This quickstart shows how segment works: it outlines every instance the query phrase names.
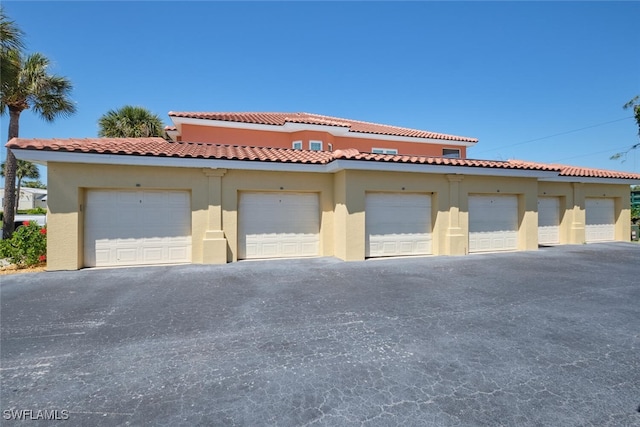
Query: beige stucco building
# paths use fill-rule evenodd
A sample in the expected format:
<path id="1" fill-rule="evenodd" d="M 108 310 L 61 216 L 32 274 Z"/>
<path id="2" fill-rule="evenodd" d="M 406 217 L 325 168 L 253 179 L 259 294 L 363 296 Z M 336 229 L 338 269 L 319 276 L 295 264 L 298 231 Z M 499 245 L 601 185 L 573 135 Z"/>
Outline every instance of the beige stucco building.
<path id="1" fill-rule="evenodd" d="M 465 255 L 475 252 L 511 250 L 536 250 L 540 244 L 580 244 L 599 241 L 628 241 L 630 237 L 630 184 L 640 184 L 640 175 L 515 161 L 482 161 L 431 155 L 368 153 L 349 148 L 313 150 L 204 142 L 166 141 L 160 138 L 118 139 L 103 138 L 54 140 L 12 139 L 8 145 L 18 158 L 48 165 L 48 270 L 71 270 L 86 267 L 190 262 L 208 264 L 230 263 L 240 259 L 312 256 L 332 256 L 348 261 L 387 256 L 422 255 Z M 367 134 L 358 138 L 393 150 L 393 135 Z M 430 133 L 427 144 L 430 151 L 453 147 L 450 140 L 439 141 Z M 321 128 L 335 126 L 315 123 L 310 141 L 322 140 Z"/>

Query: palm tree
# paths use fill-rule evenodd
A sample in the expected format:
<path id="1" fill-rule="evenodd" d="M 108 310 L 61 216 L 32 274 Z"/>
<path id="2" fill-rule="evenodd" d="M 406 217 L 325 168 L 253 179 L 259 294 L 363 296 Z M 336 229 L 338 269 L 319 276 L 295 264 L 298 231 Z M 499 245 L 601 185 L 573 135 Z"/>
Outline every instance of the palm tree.
<path id="1" fill-rule="evenodd" d="M 19 136 L 19 121 L 21 113 L 29 108 L 46 121 L 51 121 L 60 116 L 68 116 L 75 112 L 75 104 L 68 98 L 73 86 L 67 78 L 47 73 L 50 62 L 43 54 L 36 53 L 26 56 L 15 50 L 9 50 L 6 57 L 12 62 L 13 71 L 2 76 L 2 91 L 0 95 L 0 114 L 4 114 L 8 109 L 9 117 L 8 140 Z M 15 206 L 15 186 L 17 165 L 15 156 L 11 150 L 7 149 L 5 176 L 5 192 L 3 224 L 3 232 L 4 238 L 9 238 L 13 232 L 13 226 Z"/>
<path id="2" fill-rule="evenodd" d="M 12 63 L 10 60 L 8 53 L 11 51 L 16 51 L 20 52 L 24 47 L 23 38 L 22 40 L 23 33 L 16 25 L 14 21 L 10 20 L 5 13 L 3 8 L 0 5 L 0 64 L 2 80 L 4 84 L 4 77 L 8 75 L 11 71 Z"/>
<path id="3" fill-rule="evenodd" d="M 43 183 L 38 179 L 34 180 L 36 181 L 26 181 L 23 183 L 23 187 L 27 188 L 42 189 L 47 189 L 47 185 Z"/>
<path id="4" fill-rule="evenodd" d="M 123 138 L 142 137 L 165 137 L 164 124 L 159 116 L 142 107 L 126 105 L 117 110 L 110 110 L 99 119 L 99 137 Z"/>
<path id="5" fill-rule="evenodd" d="M 3 50 L 20 50 L 25 46 L 22 39 L 23 33 L 16 25 L 14 21 L 9 19 L 1 5 L 0 8 L 0 45 Z"/>
<path id="6" fill-rule="evenodd" d="M 17 160 L 16 174 L 17 180 L 17 185 L 16 196 L 19 200 L 21 190 L 22 182 L 23 178 L 35 179 L 36 180 L 40 178 L 40 173 L 38 167 L 34 164 L 30 162 L 22 160 Z M 5 177 L 6 162 L 3 162 L 0 167 L 0 176 Z M 15 204 L 15 212 L 17 213 L 19 203 L 17 201 Z"/>

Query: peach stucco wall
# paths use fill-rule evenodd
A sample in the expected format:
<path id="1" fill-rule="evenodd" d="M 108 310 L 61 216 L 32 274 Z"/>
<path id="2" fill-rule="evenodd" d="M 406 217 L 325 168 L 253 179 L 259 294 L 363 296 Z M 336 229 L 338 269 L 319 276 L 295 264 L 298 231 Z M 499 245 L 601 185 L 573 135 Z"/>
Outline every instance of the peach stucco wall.
<path id="1" fill-rule="evenodd" d="M 318 140 L 323 142 L 323 150 L 331 150 L 354 148 L 361 152 L 371 152 L 373 148 L 398 149 L 398 154 L 415 155 L 442 156 L 442 148 L 460 149 L 460 158 L 466 158 L 466 147 L 444 143 L 440 144 L 436 143 L 389 141 L 365 138 L 336 136 L 326 132 L 312 131 L 302 131 L 289 133 L 281 132 L 191 125 L 183 124 L 181 134 L 181 140 L 191 142 L 205 142 L 221 144 L 269 147 L 292 148 L 292 141 L 302 141 L 304 150 L 309 149 L 309 140 Z"/>

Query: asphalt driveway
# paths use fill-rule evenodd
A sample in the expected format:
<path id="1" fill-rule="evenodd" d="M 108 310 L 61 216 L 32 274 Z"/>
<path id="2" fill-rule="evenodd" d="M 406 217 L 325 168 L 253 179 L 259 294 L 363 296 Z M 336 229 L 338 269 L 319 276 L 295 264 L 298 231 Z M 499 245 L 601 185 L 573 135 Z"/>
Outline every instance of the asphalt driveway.
<path id="1" fill-rule="evenodd" d="M 217 266 L 195 265 L 37 273 L 0 277 L 1 317 L 1 424 L 10 425 L 32 424 L 7 420 L 23 409 L 29 419 L 45 409 L 67 420 L 59 424 L 104 426 L 119 425 L 372 425 L 504 425 L 605 426 L 640 425 L 640 244 L 613 243 L 545 248 L 539 251 L 454 257 L 407 258 L 346 263 L 332 258 L 246 262 Z"/>

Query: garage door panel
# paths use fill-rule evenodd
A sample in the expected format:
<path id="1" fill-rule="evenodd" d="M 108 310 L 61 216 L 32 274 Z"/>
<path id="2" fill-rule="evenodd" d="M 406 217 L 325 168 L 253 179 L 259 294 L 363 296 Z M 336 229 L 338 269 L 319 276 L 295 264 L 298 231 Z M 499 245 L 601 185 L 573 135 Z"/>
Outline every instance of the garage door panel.
<path id="1" fill-rule="evenodd" d="M 113 218 L 109 211 L 98 206 L 96 210 L 93 213 L 95 221 L 96 222 L 107 223 L 111 223 L 113 219 Z"/>
<path id="2" fill-rule="evenodd" d="M 257 258 L 258 256 L 258 245 L 255 243 L 247 242 L 245 243 L 244 244 L 244 252 L 240 251 L 239 252 L 239 258 L 242 259 L 246 258 L 248 259 Z M 241 241 L 238 245 L 242 245 Z"/>
<path id="3" fill-rule="evenodd" d="M 145 263 L 155 263 L 160 262 L 163 258 L 167 256 L 168 250 L 167 248 L 159 247 L 143 247 L 142 250 L 142 257 Z"/>
<path id="4" fill-rule="evenodd" d="M 140 192 L 138 191 L 119 191 L 115 193 L 116 203 L 123 208 L 133 205 L 135 206 L 139 204 Z M 109 197 L 110 202 L 113 197 Z"/>
<path id="5" fill-rule="evenodd" d="M 317 256 L 319 252 L 319 235 L 320 225 L 319 204 L 318 195 L 314 193 L 248 193 L 240 194 L 239 211 L 239 230 L 238 255 L 241 259 L 310 256 Z"/>
<path id="6" fill-rule="evenodd" d="M 585 229 L 587 242 L 607 241 L 611 241 L 615 240 L 615 203 L 613 199 L 609 198 L 587 198 L 585 201 L 586 220 Z"/>
<path id="7" fill-rule="evenodd" d="M 130 191 L 126 190 L 88 190 L 86 197 L 85 228 L 85 266 L 96 266 L 132 265 L 189 262 L 191 258 L 190 200 L 188 192 L 151 190 Z M 172 199 L 176 204 L 170 204 Z"/>
<path id="8" fill-rule="evenodd" d="M 313 241 L 307 242 L 303 242 L 301 246 L 302 246 L 302 251 L 303 255 L 307 256 L 311 256 L 315 255 L 319 253 L 319 242 L 314 239 Z"/>
<path id="9" fill-rule="evenodd" d="M 488 235 L 484 235 L 480 233 L 478 233 L 472 237 L 474 238 L 470 238 L 470 252 L 490 250 L 491 246 L 491 239 Z"/>
<path id="10" fill-rule="evenodd" d="M 168 248 L 168 259 L 172 262 L 182 262 L 181 260 L 190 258 L 190 249 L 185 245 L 179 245 L 181 246 L 171 247 Z"/>
<path id="11" fill-rule="evenodd" d="M 141 209 L 141 204 L 118 205 L 116 200 L 117 211 L 114 216 L 115 221 L 112 225 L 116 226 L 116 228 L 122 230 L 126 229 L 130 230 L 137 227 L 131 224 L 140 225 L 141 219 L 138 211 Z M 105 206 L 101 208 L 108 212 L 113 212 L 113 207 Z M 104 230 L 110 233 L 115 230 Z"/>
<path id="12" fill-rule="evenodd" d="M 110 262 L 111 256 L 111 250 L 108 248 L 96 248 L 96 249 L 93 255 L 93 263 L 89 260 L 85 259 L 85 262 L 90 264 L 97 265 L 105 265 Z"/>
<path id="13" fill-rule="evenodd" d="M 136 247 L 120 247 L 115 249 L 116 260 L 113 260 L 117 262 L 128 263 L 133 263 L 137 261 L 137 253 L 138 251 Z"/>
<path id="14" fill-rule="evenodd" d="M 299 245 L 296 243 L 282 243 L 281 247 L 281 251 L 284 256 L 295 256 L 297 253 L 299 249 Z"/>
<path id="15" fill-rule="evenodd" d="M 484 232 L 476 233 L 472 236 L 470 236 L 470 242 L 469 251 L 472 252 L 491 251 L 498 250 L 512 250 L 517 248 L 517 232 L 509 231 L 499 231 L 495 232 Z"/>
<path id="16" fill-rule="evenodd" d="M 479 195 L 469 196 L 469 252 L 476 252 L 510 250 L 517 250 L 518 224 L 518 213 L 517 196 Z"/>
<path id="17" fill-rule="evenodd" d="M 431 253 L 431 244 L 432 246 L 431 236 L 427 235 L 425 235 L 423 241 L 416 242 L 415 249 L 417 252 L 426 253 Z"/>
<path id="18" fill-rule="evenodd" d="M 538 239 L 540 244 L 557 244 L 560 240 L 560 202 L 558 197 L 540 197 L 538 200 Z"/>
<path id="19" fill-rule="evenodd" d="M 365 215 L 366 241 L 365 257 L 373 257 L 409 255 L 425 255 L 431 253 L 431 196 L 422 194 L 370 193 L 366 195 L 366 211 Z"/>
<path id="20" fill-rule="evenodd" d="M 154 204 L 159 206 L 166 205 L 168 201 L 168 195 L 166 192 L 160 193 L 156 192 L 144 191 L 142 193 L 143 202 L 147 204 Z"/>

